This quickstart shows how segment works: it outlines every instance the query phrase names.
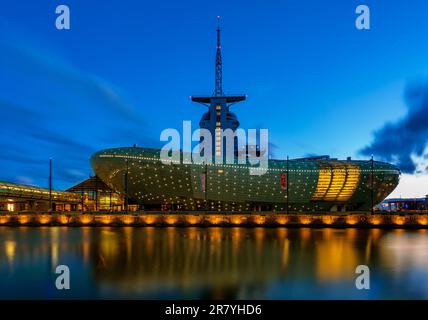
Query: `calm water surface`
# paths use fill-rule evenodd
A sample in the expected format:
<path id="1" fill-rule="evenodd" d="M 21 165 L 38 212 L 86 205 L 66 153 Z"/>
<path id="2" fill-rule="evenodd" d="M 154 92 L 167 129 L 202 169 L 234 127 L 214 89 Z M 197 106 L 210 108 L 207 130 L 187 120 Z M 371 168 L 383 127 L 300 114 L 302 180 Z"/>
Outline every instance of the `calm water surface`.
<path id="1" fill-rule="evenodd" d="M 428 231 L 335 229 L 203 228 L 118 228 L 21 227 L 17 228 L 0 227 L 0 298 L 68 298 L 197 299 L 201 298 L 210 299 L 230 298 L 247 299 L 428 299 Z M 371 289 L 360 291 L 355 288 L 355 267 L 360 264 L 369 265 L 371 272 Z M 71 274 L 71 290 L 58 291 L 55 287 L 55 267 L 61 264 L 69 266 Z"/>

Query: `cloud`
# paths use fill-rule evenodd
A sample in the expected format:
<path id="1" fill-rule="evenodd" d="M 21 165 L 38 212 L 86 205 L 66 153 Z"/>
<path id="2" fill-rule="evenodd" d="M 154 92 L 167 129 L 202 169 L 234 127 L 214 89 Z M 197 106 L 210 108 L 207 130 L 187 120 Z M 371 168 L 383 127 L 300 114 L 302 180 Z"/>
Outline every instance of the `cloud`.
<path id="1" fill-rule="evenodd" d="M 381 128 L 374 133 L 374 139 L 371 144 L 360 150 L 360 154 L 367 156 L 373 155 L 378 159 L 394 163 L 405 173 L 427 173 L 427 168 L 419 169 L 418 159 L 426 157 L 425 151 L 428 143 L 428 82 L 423 82 L 419 82 L 410 84 L 405 91 L 405 99 L 407 107 L 407 111 L 406 115 L 397 121 L 387 123 Z"/>
<path id="2" fill-rule="evenodd" d="M 427 185 L 428 187 L 428 175 L 403 174 L 400 178 L 400 182 L 396 189 L 387 197 L 390 198 L 421 198 L 428 195 Z"/>

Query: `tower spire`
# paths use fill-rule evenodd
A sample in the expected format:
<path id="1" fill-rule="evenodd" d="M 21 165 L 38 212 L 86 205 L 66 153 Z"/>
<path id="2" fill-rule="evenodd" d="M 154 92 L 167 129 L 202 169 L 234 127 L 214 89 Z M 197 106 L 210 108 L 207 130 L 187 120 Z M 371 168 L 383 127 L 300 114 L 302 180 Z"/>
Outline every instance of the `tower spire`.
<path id="1" fill-rule="evenodd" d="M 209 120 L 216 121 L 217 113 L 215 107 L 222 106 L 227 109 L 231 104 L 242 101 L 246 100 L 246 95 L 225 95 L 222 88 L 222 67 L 221 46 L 220 35 L 221 31 L 220 24 L 220 16 L 217 16 L 217 39 L 216 52 L 215 75 L 215 89 L 212 95 L 194 96 L 190 96 L 191 100 L 205 105 L 210 107 L 211 112 L 213 113 L 211 117 L 207 116 Z"/>
<path id="2" fill-rule="evenodd" d="M 221 52 L 220 31 L 221 31 L 220 26 L 220 16 L 217 16 L 217 23 L 218 21 L 217 30 L 217 40 L 216 55 L 215 76 L 215 89 L 214 96 L 223 96 L 222 83 L 222 63 Z"/>

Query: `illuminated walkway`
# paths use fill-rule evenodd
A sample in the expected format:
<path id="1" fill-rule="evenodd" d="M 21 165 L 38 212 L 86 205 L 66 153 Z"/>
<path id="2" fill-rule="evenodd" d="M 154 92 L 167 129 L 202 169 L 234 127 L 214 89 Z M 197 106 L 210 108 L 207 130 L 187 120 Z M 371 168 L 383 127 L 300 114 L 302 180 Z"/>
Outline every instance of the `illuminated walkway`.
<path id="1" fill-rule="evenodd" d="M 239 226 L 256 227 L 260 226 L 267 227 L 337 227 L 342 228 L 351 227 L 362 228 L 373 227 L 378 228 L 382 227 L 389 228 L 428 228 L 428 214 L 364 214 L 359 213 L 353 214 L 290 214 L 270 213 L 244 214 L 192 213 L 173 213 L 154 212 L 150 213 L 130 214 L 82 214 L 78 213 L 72 214 L 0 214 L 0 225 L 18 226 L 22 225 L 35 226 L 47 225 L 58 226 L 151 226 L 167 227 L 174 226 L 180 227 L 193 226 L 221 226 L 228 227 Z"/>

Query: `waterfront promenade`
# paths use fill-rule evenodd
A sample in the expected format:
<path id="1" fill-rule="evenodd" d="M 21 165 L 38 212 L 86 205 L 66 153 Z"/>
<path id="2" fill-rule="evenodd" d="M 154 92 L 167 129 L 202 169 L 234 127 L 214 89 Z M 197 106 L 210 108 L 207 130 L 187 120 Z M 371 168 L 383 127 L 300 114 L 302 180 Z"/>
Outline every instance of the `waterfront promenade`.
<path id="1" fill-rule="evenodd" d="M 294 213 L 290 214 L 275 212 L 233 213 L 203 212 L 145 212 L 123 213 L 34 213 L 0 214 L 0 225 L 7 226 L 71 226 L 75 227 L 84 226 L 151 226 L 166 227 L 175 226 L 179 227 L 198 226 L 202 227 L 215 226 L 231 227 L 235 226 L 250 227 L 313 227 L 362 228 L 428 228 L 428 214 L 419 212 L 383 213 L 332 213 L 316 214 Z"/>

